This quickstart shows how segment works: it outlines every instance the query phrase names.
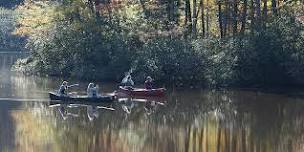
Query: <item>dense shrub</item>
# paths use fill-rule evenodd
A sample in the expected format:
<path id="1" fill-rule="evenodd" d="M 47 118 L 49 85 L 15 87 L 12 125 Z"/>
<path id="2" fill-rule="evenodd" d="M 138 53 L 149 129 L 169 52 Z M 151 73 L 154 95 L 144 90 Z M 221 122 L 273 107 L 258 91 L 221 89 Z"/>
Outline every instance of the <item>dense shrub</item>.
<path id="1" fill-rule="evenodd" d="M 143 17 L 134 10 L 129 10 L 124 13 L 111 14 L 111 17 L 105 17 L 93 11 L 83 1 L 77 0 L 73 1 L 55 2 L 32 3 L 28 2 L 19 8 L 22 13 L 19 23 L 25 24 L 15 32 L 28 37 L 27 47 L 32 50 L 31 60 L 19 61 L 15 67 L 20 71 L 27 71 L 32 70 L 36 72 L 52 75 L 86 79 L 119 80 L 125 72 L 132 71 L 135 78 L 138 82 L 142 82 L 147 75 L 151 75 L 158 82 L 178 86 L 190 86 L 194 87 L 209 86 L 215 87 L 238 86 L 248 86 L 253 87 L 283 85 L 296 85 L 303 84 L 304 66 L 304 56 L 303 25 L 296 19 L 296 15 L 289 11 L 281 11 L 279 15 L 269 19 L 259 26 L 254 27 L 248 32 L 230 37 L 220 38 L 211 35 L 207 38 L 188 37 L 179 34 L 185 32 L 176 27 L 162 26 L 161 22 Z M 32 11 L 37 12 L 33 16 Z M 20 70 L 23 66 L 26 70 Z"/>
<path id="2" fill-rule="evenodd" d="M 203 59 L 195 52 L 190 42 L 184 40 L 176 39 L 172 39 L 164 37 L 160 38 L 154 39 L 148 42 L 142 47 L 138 53 L 138 57 L 134 64 L 136 67 L 137 74 L 141 77 L 141 81 L 145 76 L 149 75 L 153 76 L 156 80 L 173 84 L 175 84 L 178 86 L 201 86 L 204 82 L 204 63 Z"/>
<path id="3" fill-rule="evenodd" d="M 298 85 L 303 84 L 302 78 L 304 73 L 303 68 L 303 51 L 304 45 L 303 40 L 303 25 L 297 21 L 295 17 L 287 13 L 273 20 L 264 28 L 259 32 L 254 35 L 248 35 L 244 38 L 246 43 L 241 45 L 241 46 L 237 53 L 238 58 L 237 65 L 235 68 L 237 75 L 238 84 L 248 86 L 259 85 L 257 86 L 290 85 Z"/>

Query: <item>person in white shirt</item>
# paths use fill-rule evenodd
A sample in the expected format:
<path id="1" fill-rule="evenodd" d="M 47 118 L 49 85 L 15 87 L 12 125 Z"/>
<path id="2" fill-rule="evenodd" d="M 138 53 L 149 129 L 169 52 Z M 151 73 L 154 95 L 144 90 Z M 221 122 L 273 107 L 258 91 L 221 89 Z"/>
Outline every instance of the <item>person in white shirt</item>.
<path id="1" fill-rule="evenodd" d="M 90 97 L 97 97 L 98 95 L 99 86 L 98 85 L 94 86 L 94 83 L 89 83 L 88 87 L 87 88 L 87 96 Z"/>

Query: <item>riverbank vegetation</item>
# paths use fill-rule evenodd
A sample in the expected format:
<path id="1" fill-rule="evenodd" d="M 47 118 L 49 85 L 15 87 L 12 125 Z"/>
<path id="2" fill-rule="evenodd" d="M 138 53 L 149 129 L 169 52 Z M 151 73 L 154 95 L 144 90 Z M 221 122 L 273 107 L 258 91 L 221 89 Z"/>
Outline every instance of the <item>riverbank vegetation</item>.
<path id="1" fill-rule="evenodd" d="M 11 9 L 5 8 L 0 6 L 0 47 L 0 51 L 20 51 L 24 50 L 25 43 L 23 38 L 19 36 L 11 34 L 14 32 L 16 24 L 16 20 L 18 17 L 18 12 Z"/>
<path id="2" fill-rule="evenodd" d="M 149 74 L 161 83 L 173 84 L 177 86 L 195 86 L 199 87 L 206 86 L 243 86 L 250 87 L 273 86 L 304 85 L 304 40 L 303 30 L 304 6 L 302 1 L 261 0 L 221 0 L 217 1 L 203 0 L 170 0 L 166 1 L 152 0 L 127 1 L 117 0 L 60 0 L 56 1 L 34 0 L 26 0 L 15 9 L 22 14 L 18 19 L 18 25 L 13 34 L 27 38 L 26 47 L 31 50 L 32 54 L 29 58 L 17 61 L 14 67 L 15 70 L 27 73 L 38 73 L 57 76 L 72 77 L 91 80 L 95 79 L 117 81 L 121 79 L 126 71 L 132 71 L 136 80 L 141 81 Z"/>

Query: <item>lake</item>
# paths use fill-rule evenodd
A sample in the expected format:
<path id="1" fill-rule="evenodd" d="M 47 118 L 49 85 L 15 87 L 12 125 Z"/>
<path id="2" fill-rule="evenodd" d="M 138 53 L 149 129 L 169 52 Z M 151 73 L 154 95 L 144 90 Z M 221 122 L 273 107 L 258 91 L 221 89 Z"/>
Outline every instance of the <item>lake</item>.
<path id="1" fill-rule="evenodd" d="M 192 152 L 196 151 L 206 152 L 304 152 L 304 100 L 297 97 L 280 94 L 238 89 L 239 90 L 168 90 L 166 97 L 162 98 L 119 98 L 114 103 L 94 105 L 68 105 L 50 104 L 48 97 L 48 92 L 57 89 L 61 81 L 60 79 L 15 75 L 8 72 L 1 72 L 0 81 L 0 151 L 9 152 L 13 151 L 20 152 L 44 151 L 55 152 L 98 152 L 102 151 L 109 152 Z M 105 83 L 99 83 L 103 92 L 112 92 L 117 88 L 117 84 Z M 79 87 L 69 90 L 73 92 L 85 93 L 87 82 L 81 82 Z M 77 83 L 72 79 L 69 83 Z M 148 104 L 144 101 L 148 101 L 154 104 Z"/>

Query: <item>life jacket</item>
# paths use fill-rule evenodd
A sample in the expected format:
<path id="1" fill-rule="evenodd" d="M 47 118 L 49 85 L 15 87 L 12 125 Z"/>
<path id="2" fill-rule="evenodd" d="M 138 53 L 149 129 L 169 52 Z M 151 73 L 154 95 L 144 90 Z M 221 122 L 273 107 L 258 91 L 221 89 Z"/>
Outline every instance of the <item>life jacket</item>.
<path id="1" fill-rule="evenodd" d="M 145 81 L 145 88 L 148 89 L 153 89 L 153 83 L 149 81 Z"/>

